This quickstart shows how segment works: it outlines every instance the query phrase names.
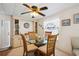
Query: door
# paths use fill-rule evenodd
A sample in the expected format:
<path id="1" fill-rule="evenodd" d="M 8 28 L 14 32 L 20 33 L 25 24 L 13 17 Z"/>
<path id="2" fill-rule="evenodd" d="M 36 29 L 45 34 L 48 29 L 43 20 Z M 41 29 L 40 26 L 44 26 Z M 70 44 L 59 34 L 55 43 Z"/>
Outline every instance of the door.
<path id="1" fill-rule="evenodd" d="M 3 24 L 1 28 L 2 28 L 2 32 L 1 30 L 2 34 L 1 32 L 2 37 L 1 35 L 2 39 L 1 37 L 2 41 L 1 39 L 2 44 L 1 42 L 2 46 L 2 48 L 10 47 L 10 21 L 4 20 L 3 19 Z"/>
<path id="2" fill-rule="evenodd" d="M 1 47 L 1 24 L 2 24 L 0 19 L 0 49 Z"/>

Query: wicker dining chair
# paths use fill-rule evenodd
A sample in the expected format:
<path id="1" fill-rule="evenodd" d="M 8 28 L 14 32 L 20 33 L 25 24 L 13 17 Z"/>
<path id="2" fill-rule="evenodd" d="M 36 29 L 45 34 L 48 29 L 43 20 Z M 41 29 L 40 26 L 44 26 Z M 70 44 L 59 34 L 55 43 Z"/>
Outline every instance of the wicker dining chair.
<path id="1" fill-rule="evenodd" d="M 45 36 L 51 35 L 52 33 L 53 32 L 49 32 L 45 31 Z"/>
<path id="2" fill-rule="evenodd" d="M 23 56 L 26 55 L 27 57 L 28 53 L 33 52 L 35 52 L 35 49 L 36 51 L 38 47 L 33 44 L 27 44 L 27 42 L 24 35 L 22 34 L 20 34 L 22 38 L 23 42 L 23 47 L 24 49 Z"/>
<path id="3" fill-rule="evenodd" d="M 29 39 L 34 40 L 39 40 L 40 38 L 38 34 L 34 32 L 28 32 L 29 38 Z"/>
<path id="4" fill-rule="evenodd" d="M 55 55 L 55 47 L 57 36 L 58 35 L 49 35 L 48 38 L 48 43 L 45 45 L 38 48 L 39 54 L 39 55 L 48 56 L 52 54 L 53 54 L 54 57 Z"/>
<path id="5" fill-rule="evenodd" d="M 48 35 L 51 35 L 52 33 L 53 32 L 49 32 L 45 31 L 45 35 L 44 38 L 47 39 L 48 39 Z"/>

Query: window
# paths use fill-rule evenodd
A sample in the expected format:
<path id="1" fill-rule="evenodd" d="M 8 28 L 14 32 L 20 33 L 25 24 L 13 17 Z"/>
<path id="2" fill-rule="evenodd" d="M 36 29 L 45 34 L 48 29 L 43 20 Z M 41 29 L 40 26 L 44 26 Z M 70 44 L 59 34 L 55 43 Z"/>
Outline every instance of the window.
<path id="1" fill-rule="evenodd" d="M 55 18 L 57 19 L 53 19 L 49 21 L 45 21 L 44 24 L 44 31 L 51 32 L 54 34 L 58 34 L 59 33 L 59 29 L 60 25 L 59 18 Z"/>
<path id="2" fill-rule="evenodd" d="M 15 34 L 19 34 L 19 20 L 17 19 L 15 19 Z"/>

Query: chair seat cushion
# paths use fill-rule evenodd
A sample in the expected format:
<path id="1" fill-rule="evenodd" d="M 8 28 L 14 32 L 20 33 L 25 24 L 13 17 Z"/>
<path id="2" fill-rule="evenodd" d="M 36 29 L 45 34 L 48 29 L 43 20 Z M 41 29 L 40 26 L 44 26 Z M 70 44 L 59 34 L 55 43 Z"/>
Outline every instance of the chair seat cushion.
<path id="1" fill-rule="evenodd" d="M 15 48 L 23 46 L 22 39 L 20 35 L 14 35 L 12 38 L 12 48 Z"/>
<path id="2" fill-rule="evenodd" d="M 6 53 L 3 55 L 7 56 L 5 55 L 10 56 L 22 56 L 23 54 L 22 55 L 23 51 L 23 47 L 17 47 L 19 48 L 14 48 L 9 50 L 3 51 Z"/>
<path id="3" fill-rule="evenodd" d="M 47 45 L 45 45 L 40 47 L 37 49 L 44 53 L 46 54 L 47 52 Z"/>
<path id="4" fill-rule="evenodd" d="M 37 49 L 38 47 L 33 44 L 29 44 L 28 46 L 27 44 L 27 51 L 33 51 Z"/>
<path id="5" fill-rule="evenodd" d="M 73 49 L 73 53 L 77 56 L 79 56 L 79 49 Z"/>

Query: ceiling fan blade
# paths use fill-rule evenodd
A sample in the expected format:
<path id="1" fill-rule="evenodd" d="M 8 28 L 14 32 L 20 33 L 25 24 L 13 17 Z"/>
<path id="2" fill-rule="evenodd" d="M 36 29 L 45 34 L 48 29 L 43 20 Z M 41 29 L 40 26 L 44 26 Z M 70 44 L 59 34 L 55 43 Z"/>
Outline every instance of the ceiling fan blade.
<path id="1" fill-rule="evenodd" d="M 49 8 L 47 7 L 44 7 L 40 8 L 40 10 L 45 10 Z"/>
<path id="2" fill-rule="evenodd" d="M 36 12 L 39 14 L 43 16 L 44 16 L 46 15 L 40 12 Z"/>
<path id="3" fill-rule="evenodd" d="M 29 8 L 30 8 L 30 6 L 26 4 L 22 4 L 25 6 Z"/>
<path id="4" fill-rule="evenodd" d="M 24 14 L 32 12 L 33 11 L 27 11 L 29 12 L 25 12 L 21 13 L 21 15 Z"/>

